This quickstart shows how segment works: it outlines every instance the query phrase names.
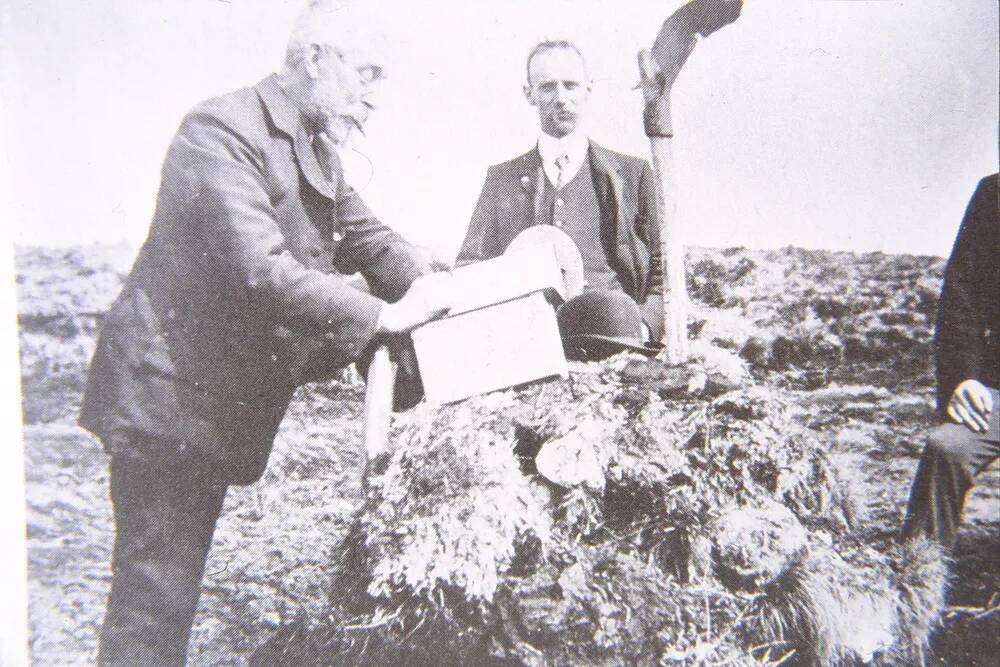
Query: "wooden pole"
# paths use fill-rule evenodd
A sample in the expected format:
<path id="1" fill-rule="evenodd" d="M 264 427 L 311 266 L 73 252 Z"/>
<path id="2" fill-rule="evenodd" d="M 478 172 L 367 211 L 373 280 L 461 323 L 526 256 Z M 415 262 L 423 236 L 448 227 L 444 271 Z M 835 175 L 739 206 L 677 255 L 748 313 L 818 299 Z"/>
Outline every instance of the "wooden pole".
<path id="1" fill-rule="evenodd" d="M 649 51 L 640 51 L 638 57 L 642 88 L 646 104 L 644 111 L 644 128 L 650 142 L 652 160 L 656 183 L 661 252 L 663 264 L 664 324 L 664 351 L 666 364 L 675 365 L 685 363 L 690 355 L 687 328 L 689 301 L 686 286 L 686 273 L 684 265 L 684 246 L 685 238 L 682 222 L 677 213 L 677 192 L 676 173 L 672 151 L 673 132 L 670 108 L 670 93 L 673 80 L 693 46 L 692 44 L 670 56 L 674 75 L 668 78 Z"/>
<path id="2" fill-rule="evenodd" d="M 684 263 L 684 233 L 682 221 L 677 215 L 676 182 L 670 137 L 649 137 L 654 171 L 657 176 L 657 186 L 662 260 L 664 265 L 664 341 L 666 361 L 672 365 L 684 363 L 690 355 L 687 327 L 689 308 L 689 299 L 686 286 L 686 273 Z"/>
<path id="3" fill-rule="evenodd" d="M 364 447 L 366 458 L 366 465 L 381 453 L 387 450 L 389 429 L 392 414 L 396 368 L 391 359 L 388 347 L 384 345 L 377 347 L 367 373 L 364 409 Z"/>
<path id="4" fill-rule="evenodd" d="M 684 260 L 685 230 L 677 211 L 677 192 L 676 171 L 672 154 L 673 131 L 670 104 L 671 91 L 681 69 L 696 46 L 698 36 L 707 36 L 738 19 L 742 9 L 742 0 L 691 0 L 666 19 L 651 50 L 641 50 L 637 56 L 641 79 L 640 85 L 644 98 L 644 129 L 650 141 L 653 167 L 656 174 L 662 259 L 664 264 L 664 339 L 666 362 L 672 365 L 685 363 L 690 355 L 687 327 L 689 307 Z"/>

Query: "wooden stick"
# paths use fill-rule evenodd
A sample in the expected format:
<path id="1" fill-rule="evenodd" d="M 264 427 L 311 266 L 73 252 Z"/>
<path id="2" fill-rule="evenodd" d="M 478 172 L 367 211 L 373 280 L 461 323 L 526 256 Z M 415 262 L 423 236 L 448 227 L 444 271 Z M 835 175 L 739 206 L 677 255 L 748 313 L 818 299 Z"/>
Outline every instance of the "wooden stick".
<path id="1" fill-rule="evenodd" d="M 664 339 L 666 362 L 672 366 L 686 362 L 690 353 L 687 331 L 689 301 L 686 287 L 684 248 L 685 237 L 682 221 L 677 215 L 677 185 L 671 147 L 674 132 L 671 115 L 670 98 L 673 86 L 681 70 L 697 44 L 697 35 L 705 37 L 738 19 L 742 9 L 742 0 L 691 0 L 665 19 L 652 48 L 638 52 L 640 83 L 645 103 L 643 113 L 644 129 L 650 141 L 654 170 L 657 176 L 658 207 L 660 216 L 661 252 L 664 265 Z"/>
<path id="2" fill-rule="evenodd" d="M 368 370 L 364 409 L 364 451 L 369 462 L 388 448 L 388 437 L 393 404 L 395 378 L 397 366 L 391 359 L 388 347 L 383 345 L 377 348 Z"/>
<path id="3" fill-rule="evenodd" d="M 671 146 L 672 137 L 649 136 L 654 171 L 657 176 L 657 188 L 661 241 L 661 251 L 664 268 L 664 341 L 666 361 L 672 365 L 684 363 L 690 355 L 687 327 L 689 307 L 684 260 L 684 236 L 682 224 L 677 215 L 676 185 Z"/>

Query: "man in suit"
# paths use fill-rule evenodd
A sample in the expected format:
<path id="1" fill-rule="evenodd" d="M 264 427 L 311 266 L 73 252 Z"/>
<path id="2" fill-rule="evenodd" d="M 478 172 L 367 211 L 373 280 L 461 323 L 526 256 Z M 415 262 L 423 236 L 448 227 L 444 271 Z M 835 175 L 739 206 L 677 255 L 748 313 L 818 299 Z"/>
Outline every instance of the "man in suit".
<path id="1" fill-rule="evenodd" d="M 575 44 L 565 41 L 544 41 L 533 48 L 528 55 L 524 94 L 529 103 L 537 108 L 541 130 L 537 144 L 521 157 L 490 167 L 456 263 L 460 265 L 500 256 L 518 233 L 533 225 L 553 225 L 562 229 L 577 244 L 584 262 L 585 289 L 619 291 L 631 297 L 641 310 L 648 340 L 660 340 L 663 330 L 663 285 L 658 213 L 654 176 L 646 161 L 606 149 L 590 140 L 582 123 L 592 86 L 583 56 Z"/>
<path id="2" fill-rule="evenodd" d="M 289 44 L 284 68 L 255 85 L 199 104 L 184 118 L 165 159 L 155 215 L 147 238 L 119 296 L 106 317 L 89 374 L 79 423 L 100 438 L 110 455 L 110 489 L 116 529 L 108 610 L 100 636 L 100 665 L 183 665 L 207 555 L 228 484 L 250 484 L 263 474 L 277 428 L 296 386 L 350 364 L 379 341 L 393 340 L 447 310 L 447 274 L 431 275 L 420 253 L 376 219 L 344 179 L 335 148 L 366 120 L 380 69 L 366 52 L 368 32 L 352 18 L 351 7 L 328 8 L 316 1 L 303 13 Z M 342 277 L 361 272 L 371 290 L 355 289 Z"/>
<path id="3" fill-rule="evenodd" d="M 1000 380 L 1000 202 L 998 198 L 998 175 L 993 174 L 980 182 L 967 209 L 946 268 L 936 325 L 935 338 L 939 410 L 946 421 L 930 434 L 914 479 L 902 533 L 904 539 L 926 536 L 936 540 L 949 549 L 953 547 L 966 496 L 973 485 L 975 476 L 1000 455 L 1000 426 L 997 415 Z"/>

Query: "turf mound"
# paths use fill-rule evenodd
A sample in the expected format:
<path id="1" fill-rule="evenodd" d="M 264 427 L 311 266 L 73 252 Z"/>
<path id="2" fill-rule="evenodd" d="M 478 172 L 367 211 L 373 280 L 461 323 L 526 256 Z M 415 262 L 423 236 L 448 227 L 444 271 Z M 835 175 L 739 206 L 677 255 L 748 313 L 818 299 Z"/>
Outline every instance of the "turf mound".
<path id="1" fill-rule="evenodd" d="M 936 548 L 923 542 L 881 553 L 852 534 L 864 513 L 850 467 L 832 458 L 801 423 L 797 410 L 778 390 L 756 386 L 734 389 L 739 370 L 707 352 L 683 382 L 657 363 L 622 355 L 602 364 L 577 365 L 569 379 L 495 393 L 436 410 L 423 405 L 395 422 L 391 451 L 372 462 L 366 500 L 346 540 L 333 585 L 335 603 L 326 619 L 287 629 L 256 656 L 259 662 L 297 664 L 780 664 L 825 665 L 917 662 L 941 607 L 945 568 Z"/>

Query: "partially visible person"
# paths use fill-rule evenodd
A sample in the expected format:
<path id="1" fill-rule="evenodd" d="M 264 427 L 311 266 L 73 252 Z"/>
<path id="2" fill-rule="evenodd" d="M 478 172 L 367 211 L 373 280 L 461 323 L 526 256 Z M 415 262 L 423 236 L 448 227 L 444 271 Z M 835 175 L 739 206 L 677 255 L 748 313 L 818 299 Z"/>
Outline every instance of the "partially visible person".
<path id="1" fill-rule="evenodd" d="M 922 535 L 936 540 L 948 549 L 953 548 L 966 497 L 977 475 L 1000 455 L 1000 425 L 998 419 L 1000 376 L 1000 202 L 998 198 L 998 175 L 993 174 L 980 182 L 968 206 L 946 268 L 936 323 L 935 340 L 939 413 L 947 421 L 931 432 L 914 479 L 902 532 L 903 538 L 908 540 Z"/>
<path id="2" fill-rule="evenodd" d="M 536 145 L 518 158 L 490 167 L 464 241 L 456 261 L 457 266 L 500 256 L 518 233 L 533 225 L 553 225 L 563 230 L 578 246 L 583 260 L 585 289 L 624 292 L 641 309 L 645 339 L 659 341 L 663 332 L 663 284 L 658 212 L 654 175 L 647 161 L 609 150 L 591 140 L 584 125 L 592 84 L 583 56 L 576 45 L 567 41 L 544 41 L 535 46 L 527 57 L 524 96 L 538 111 L 540 131 Z"/>
<path id="3" fill-rule="evenodd" d="M 183 666 L 213 532 L 229 485 L 253 483 L 263 474 L 277 429 L 297 385 L 343 368 L 382 341 L 399 340 L 407 331 L 448 311 L 449 274 L 430 274 L 424 255 L 376 219 L 344 179 L 336 148 L 366 121 L 381 69 L 367 49 L 369 30 L 353 18 L 351 7 L 342 1 L 335 8 L 314 1 L 300 17 L 281 70 L 254 85 L 199 104 L 184 118 L 165 159 L 156 210 L 148 237 L 115 303 L 106 317 L 88 376 L 79 423 L 99 437 L 110 456 L 110 489 L 115 524 L 111 592 L 99 642 L 99 665 Z M 362 273 L 369 289 L 354 288 L 342 277 Z"/>

